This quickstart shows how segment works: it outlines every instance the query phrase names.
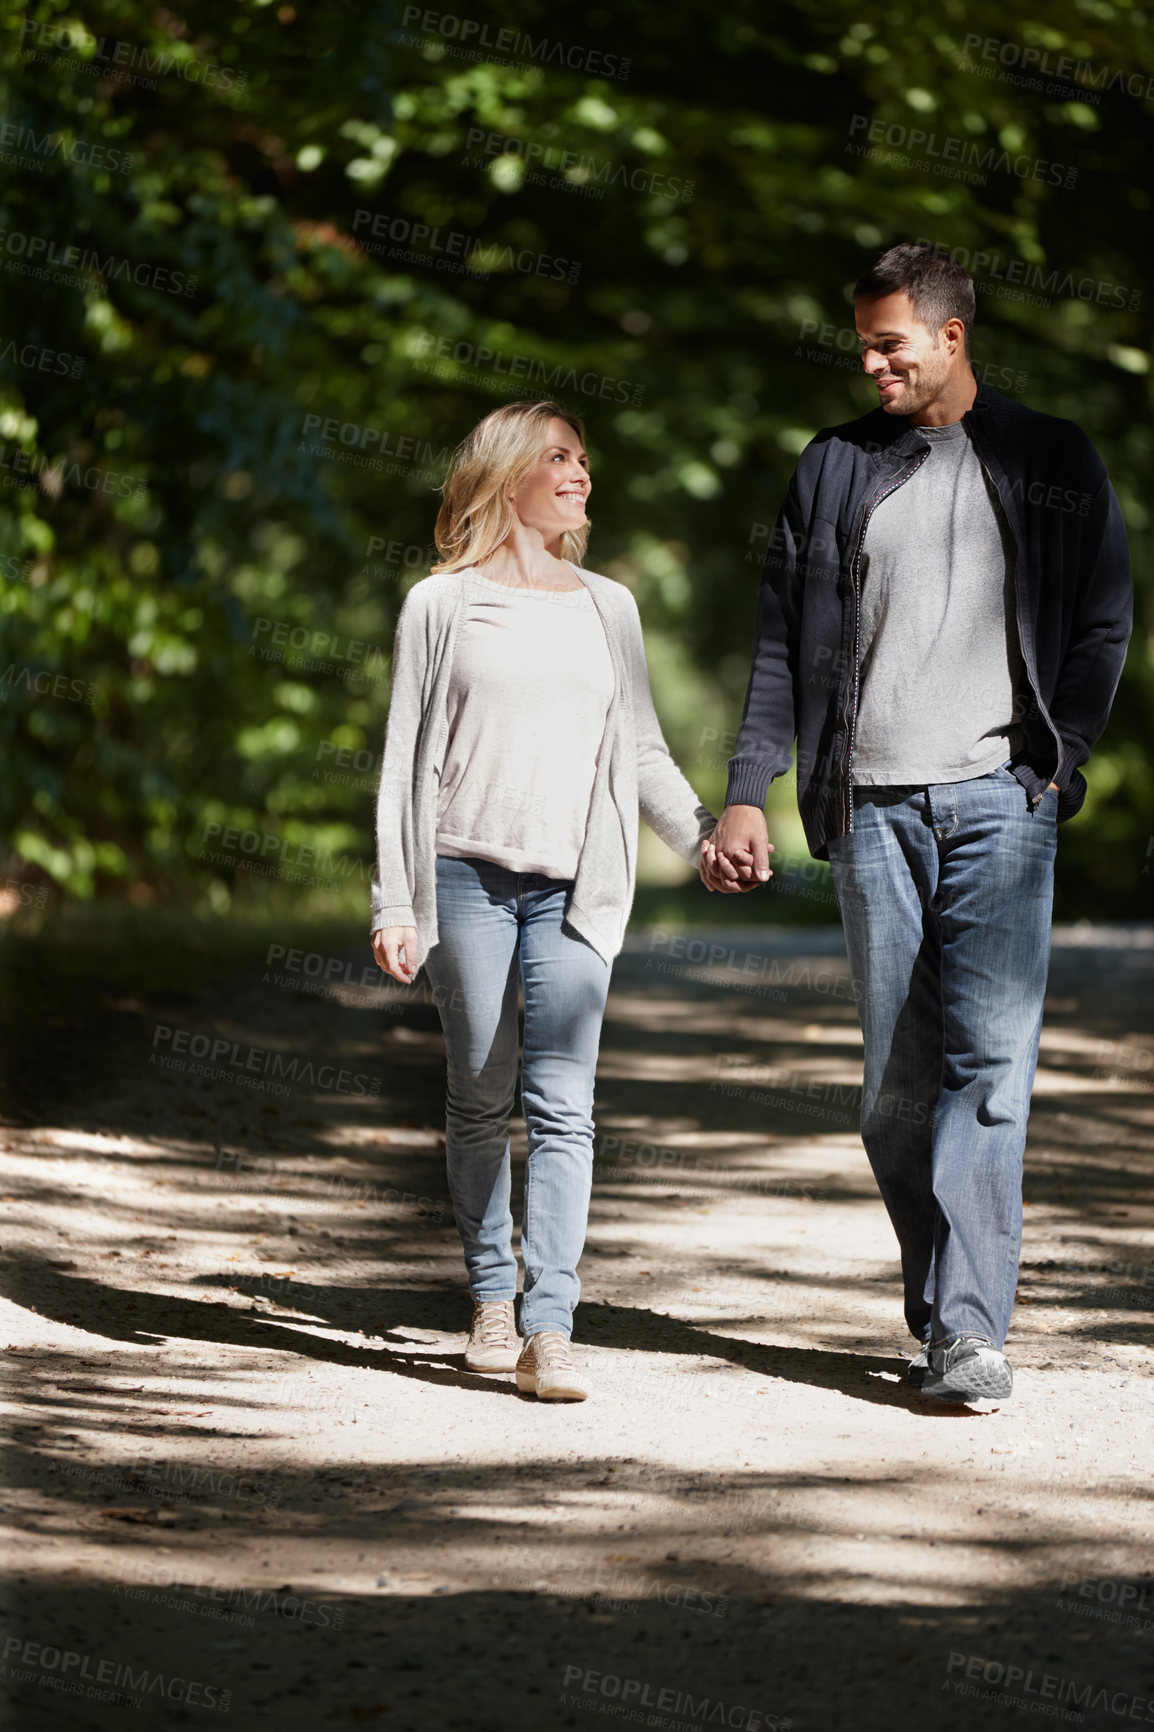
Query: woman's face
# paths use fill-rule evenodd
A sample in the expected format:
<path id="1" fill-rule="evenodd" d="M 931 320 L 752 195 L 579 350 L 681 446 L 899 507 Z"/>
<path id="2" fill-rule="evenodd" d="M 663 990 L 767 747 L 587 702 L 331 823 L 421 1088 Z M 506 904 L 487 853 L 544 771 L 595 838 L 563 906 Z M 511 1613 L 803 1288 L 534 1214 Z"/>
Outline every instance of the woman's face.
<path id="1" fill-rule="evenodd" d="M 576 432 L 567 422 L 555 417 L 549 421 L 544 447 L 538 460 L 512 491 L 511 498 L 518 517 L 526 527 L 538 530 L 550 551 L 559 548 L 562 533 L 580 528 L 585 522 L 586 501 L 591 489 L 587 457 Z"/>

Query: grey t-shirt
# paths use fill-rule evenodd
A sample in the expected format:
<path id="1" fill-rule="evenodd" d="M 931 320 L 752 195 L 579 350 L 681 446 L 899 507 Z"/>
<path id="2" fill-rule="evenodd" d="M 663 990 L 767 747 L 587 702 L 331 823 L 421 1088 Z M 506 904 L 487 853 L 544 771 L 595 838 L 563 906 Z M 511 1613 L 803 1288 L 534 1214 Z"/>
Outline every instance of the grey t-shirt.
<path id="1" fill-rule="evenodd" d="M 932 784 L 972 779 L 990 772 L 1021 746 L 1014 705 L 1022 667 L 1015 617 L 1012 540 L 994 493 L 961 421 L 942 427 L 919 427 L 932 448 L 915 473 L 874 509 L 867 528 L 861 565 L 859 699 L 854 745 L 853 780 L 856 785 Z"/>

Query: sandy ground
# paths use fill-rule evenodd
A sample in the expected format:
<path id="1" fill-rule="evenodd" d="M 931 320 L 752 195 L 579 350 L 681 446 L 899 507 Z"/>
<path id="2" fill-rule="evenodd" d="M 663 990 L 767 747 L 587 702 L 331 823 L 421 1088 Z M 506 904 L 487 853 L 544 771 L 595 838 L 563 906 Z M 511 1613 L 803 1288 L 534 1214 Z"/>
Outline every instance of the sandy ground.
<path id="1" fill-rule="evenodd" d="M 16 1729 L 206 1726 L 538 1729 L 622 1723 L 686 1729 L 1010 1727 L 1044 1718 L 1099 1728 L 1154 1720 L 1151 1148 L 1154 1120 L 1154 928 L 1059 931 L 1027 1161 L 1025 1248 L 1010 1350 L 1018 1388 L 1003 1407 L 937 1409 L 907 1390 L 895 1246 L 855 1131 L 860 1045 L 838 929 L 636 934 L 616 966 L 598 1079 L 597 1173 L 575 1341 L 594 1390 L 584 1405 L 543 1405 L 462 1365 L 468 1303 L 443 1174 L 441 1043 L 434 1005 L 378 987 L 367 955 L 299 957 L 194 991 L 69 1008 L 24 1053 L 25 1100 L 5 1126 L 6 1537 L 15 1589 L 2 1624 L 4 1725 Z"/>

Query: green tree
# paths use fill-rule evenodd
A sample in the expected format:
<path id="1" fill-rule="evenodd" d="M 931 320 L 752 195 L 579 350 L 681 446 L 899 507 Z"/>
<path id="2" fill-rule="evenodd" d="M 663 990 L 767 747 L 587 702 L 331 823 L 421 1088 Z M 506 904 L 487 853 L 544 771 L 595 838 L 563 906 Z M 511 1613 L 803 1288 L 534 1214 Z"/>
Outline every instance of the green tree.
<path id="1" fill-rule="evenodd" d="M 482 413 L 513 396 L 553 395 L 586 412 L 594 483 L 590 563 L 634 587 L 646 626 L 659 708 L 678 757 L 716 808 L 745 683 L 761 552 L 797 453 L 813 431 L 873 406 L 855 365 L 848 287 L 874 252 L 899 237 L 922 236 L 962 250 L 980 290 L 975 360 L 995 385 L 1084 425 L 1105 455 L 1129 524 L 1140 594 L 1136 641 L 1083 815 L 1064 831 L 1058 907 L 1067 912 L 1140 912 L 1152 800 L 1149 522 L 1150 304 L 1144 281 L 1154 51 L 1139 15 L 1123 5 L 998 6 L 892 7 L 880 18 L 849 6 L 677 6 L 568 15 L 524 1 L 467 19 L 408 6 L 320 9 L 240 3 L 157 10 L 114 0 L 75 11 L 39 0 L 8 24 L 0 369 L 0 728 L 5 766 L 0 812 L 11 875 L 41 875 L 68 893 L 227 900 L 238 882 L 283 883 L 296 902 L 363 906 L 392 629 L 404 588 L 427 569 L 438 483 L 450 450 Z M 788 786 L 771 795 L 782 845 L 801 845 Z"/>

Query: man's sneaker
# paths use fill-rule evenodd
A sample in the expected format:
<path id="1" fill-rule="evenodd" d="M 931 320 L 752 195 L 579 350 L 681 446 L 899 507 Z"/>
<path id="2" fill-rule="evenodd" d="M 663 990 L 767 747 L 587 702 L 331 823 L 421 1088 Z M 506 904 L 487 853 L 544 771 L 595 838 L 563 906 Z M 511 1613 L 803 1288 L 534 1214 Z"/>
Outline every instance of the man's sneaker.
<path id="1" fill-rule="evenodd" d="M 555 1400 L 584 1400 L 588 1392 L 572 1361 L 568 1337 L 557 1331 L 542 1331 L 527 1338 L 515 1368 L 517 1389 L 525 1393 L 535 1393 L 539 1398 Z"/>
<path id="2" fill-rule="evenodd" d="M 465 1354 L 465 1364 L 470 1370 L 482 1372 L 507 1372 L 515 1369 L 521 1344 L 515 1325 L 513 1300 L 487 1301 L 474 1300 L 473 1318 Z"/>
<path id="3" fill-rule="evenodd" d="M 928 1346 L 923 1346 L 917 1355 L 907 1364 L 906 1373 L 906 1378 L 909 1384 L 916 1388 L 921 1388 L 929 1369 Z"/>
<path id="4" fill-rule="evenodd" d="M 1013 1392 L 1013 1372 L 1006 1358 L 985 1335 L 968 1334 L 954 1337 L 925 1349 L 927 1364 L 918 1386 L 923 1395 L 942 1401 L 965 1402 L 981 1399 L 1004 1399 Z"/>

